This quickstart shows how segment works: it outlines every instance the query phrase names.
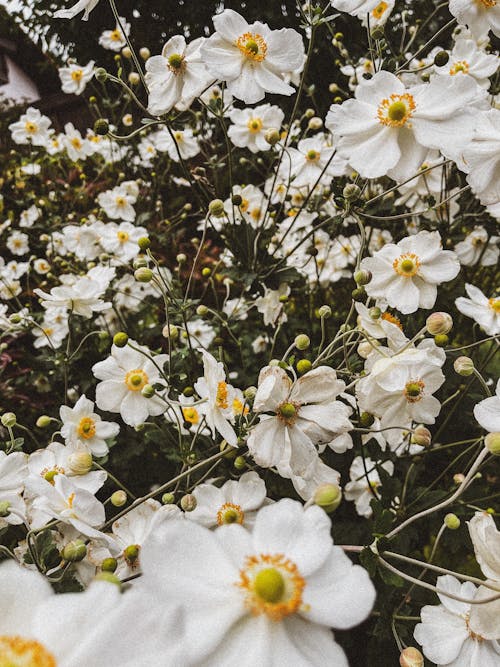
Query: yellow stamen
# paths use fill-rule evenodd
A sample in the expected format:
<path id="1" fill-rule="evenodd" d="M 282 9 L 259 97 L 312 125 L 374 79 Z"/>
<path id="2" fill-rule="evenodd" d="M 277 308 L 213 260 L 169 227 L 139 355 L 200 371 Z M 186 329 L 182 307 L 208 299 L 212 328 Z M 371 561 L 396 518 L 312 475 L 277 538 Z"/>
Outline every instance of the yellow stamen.
<path id="1" fill-rule="evenodd" d="M 381 19 L 388 7 L 388 4 L 382 0 L 372 11 L 372 16 L 377 20 Z"/>
<path id="2" fill-rule="evenodd" d="M 260 118 L 255 117 L 251 119 L 247 122 L 247 126 L 249 130 L 252 134 L 256 134 L 257 133 L 261 130 L 263 126 L 263 122 Z"/>
<path id="3" fill-rule="evenodd" d="M 0 636 L 0 667 L 57 667 L 56 661 L 53 655 L 39 642 L 18 636 L 6 635 Z"/>
<path id="4" fill-rule="evenodd" d="M 77 432 L 80 437 L 85 439 L 89 439 L 95 436 L 96 430 L 95 426 L 95 422 L 92 418 L 88 417 L 83 417 L 80 421 L 77 428 Z"/>
<path id="5" fill-rule="evenodd" d="M 401 95 L 393 94 L 388 98 L 383 99 L 378 108 L 377 115 L 380 123 L 392 127 L 403 127 L 411 117 L 416 108 L 416 104 L 412 95 L 407 93 Z"/>
<path id="6" fill-rule="evenodd" d="M 29 121 L 28 120 L 25 124 L 25 131 L 29 134 L 34 134 L 37 132 L 38 128 L 37 124 L 33 122 Z"/>
<path id="7" fill-rule="evenodd" d="M 195 407 L 183 407 L 181 409 L 184 421 L 193 424 L 197 424 L 199 421 L 199 414 Z"/>
<path id="8" fill-rule="evenodd" d="M 128 389 L 132 391 L 138 391 L 142 390 L 149 381 L 148 375 L 141 369 L 133 369 L 126 373 L 125 379 L 125 383 Z"/>
<path id="9" fill-rule="evenodd" d="M 394 260 L 393 264 L 393 268 L 395 272 L 404 277 L 410 278 L 417 274 L 418 270 L 420 266 L 420 261 L 418 257 L 413 253 L 405 253 L 399 257 Z"/>
<path id="10" fill-rule="evenodd" d="M 489 306 L 497 315 L 500 315 L 500 297 L 493 297 L 488 300 Z"/>
<path id="11" fill-rule="evenodd" d="M 83 71 L 80 69 L 76 69 L 78 70 L 73 70 L 71 73 L 71 77 L 75 82 L 79 82 L 82 79 L 83 75 Z"/>
<path id="12" fill-rule="evenodd" d="M 463 60 L 462 61 L 458 61 L 453 64 L 449 71 L 450 75 L 455 75 L 458 73 L 462 73 L 467 74 L 469 71 L 469 65 L 467 61 Z"/>
<path id="13" fill-rule="evenodd" d="M 244 513 L 239 505 L 228 502 L 221 506 L 217 514 L 217 521 L 218 525 L 238 523 L 239 524 L 243 524 L 244 520 Z"/>
<path id="14" fill-rule="evenodd" d="M 118 231 L 117 233 L 117 237 L 120 243 L 124 243 L 129 240 L 129 235 L 127 232 L 123 231 Z"/>
<path id="15" fill-rule="evenodd" d="M 247 32 L 239 36 L 235 44 L 241 52 L 246 58 L 257 62 L 261 62 L 265 59 L 267 51 L 267 45 L 261 34 Z"/>
<path id="16" fill-rule="evenodd" d="M 227 403 L 228 397 L 227 384 L 222 381 L 217 384 L 216 401 L 216 405 L 221 409 L 226 409 L 228 406 L 228 401 Z"/>
<path id="17" fill-rule="evenodd" d="M 414 403 L 420 401 L 423 396 L 423 391 L 426 384 L 421 380 L 412 380 L 407 383 L 406 384 L 403 392 L 407 401 L 410 403 Z"/>

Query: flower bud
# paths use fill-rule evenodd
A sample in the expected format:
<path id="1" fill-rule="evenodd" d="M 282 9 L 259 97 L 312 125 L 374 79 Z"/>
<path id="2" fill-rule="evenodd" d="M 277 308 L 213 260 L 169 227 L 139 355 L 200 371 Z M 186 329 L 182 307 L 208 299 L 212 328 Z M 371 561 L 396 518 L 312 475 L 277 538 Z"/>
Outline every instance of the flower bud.
<path id="1" fill-rule="evenodd" d="M 273 146 L 277 144 L 279 142 L 280 138 L 280 133 L 278 129 L 276 128 L 269 128 L 265 133 L 264 137 L 266 142 L 270 145 Z"/>
<path id="2" fill-rule="evenodd" d="M 139 51 L 139 53 L 140 57 L 144 60 L 147 60 L 150 56 L 150 50 L 146 47 L 141 47 Z"/>
<path id="3" fill-rule="evenodd" d="M 207 306 L 203 305 L 199 305 L 196 310 L 197 315 L 201 316 L 201 317 L 205 316 L 208 312 L 208 310 Z"/>
<path id="4" fill-rule="evenodd" d="M 166 505 L 167 504 L 173 504 L 174 502 L 175 497 L 173 493 L 169 492 L 163 494 L 161 500 L 162 504 Z"/>
<path id="5" fill-rule="evenodd" d="M 182 264 L 186 262 L 187 258 L 186 254 L 182 253 L 178 253 L 176 257 L 176 260 L 178 264 Z"/>
<path id="6" fill-rule="evenodd" d="M 342 499 L 342 492 L 338 485 L 329 483 L 331 484 L 323 484 L 316 488 L 313 498 L 313 502 L 320 507 L 327 513 L 331 513 L 337 509 Z"/>
<path id="7" fill-rule="evenodd" d="M 93 129 L 94 129 L 94 133 L 99 136 L 104 136 L 108 134 L 109 130 L 109 124 L 107 120 L 103 118 L 100 118 L 95 121 Z"/>
<path id="8" fill-rule="evenodd" d="M 424 447 L 428 447 L 431 445 L 432 437 L 431 432 L 426 427 L 422 425 L 418 425 L 415 429 L 411 437 L 411 443 L 419 445 Z"/>
<path id="9" fill-rule="evenodd" d="M 208 211 L 209 209 L 209 214 L 213 216 L 218 218 L 224 216 L 225 212 L 224 206 L 224 202 L 219 199 L 213 199 L 209 204 Z"/>
<path id="10" fill-rule="evenodd" d="M 246 461 L 244 457 L 243 456 L 239 456 L 235 458 L 233 463 L 234 467 L 238 470 L 243 470 L 246 466 Z"/>
<path id="11" fill-rule="evenodd" d="M 190 512 L 194 510 L 197 506 L 197 502 L 196 497 L 192 494 L 185 494 L 181 499 L 180 504 L 182 509 L 186 512 Z"/>
<path id="12" fill-rule="evenodd" d="M 163 337 L 168 338 L 175 340 L 177 339 L 179 335 L 179 331 L 177 327 L 174 325 L 169 324 L 171 325 L 165 325 L 162 331 L 162 333 Z"/>
<path id="13" fill-rule="evenodd" d="M 121 507 L 125 505 L 127 501 L 127 495 L 125 491 L 121 490 L 116 490 L 111 496 L 110 501 L 111 499 L 111 504 L 115 507 Z"/>
<path id="14" fill-rule="evenodd" d="M 358 285 L 363 286 L 368 284 L 372 279 L 372 274 L 370 271 L 366 270 L 359 270 L 354 273 L 354 279 L 357 284 Z"/>
<path id="15" fill-rule="evenodd" d="M 500 456 L 500 432 L 493 432 L 487 434 L 484 440 L 485 445 L 490 453 L 496 456 Z"/>
<path id="16" fill-rule="evenodd" d="M 119 332 L 114 335 L 113 339 L 113 343 L 115 346 L 120 348 L 125 347 L 129 339 L 128 335 L 124 332 Z"/>
<path id="17" fill-rule="evenodd" d="M 372 414 L 365 411 L 360 414 L 359 423 L 359 425 L 363 428 L 370 428 L 373 424 L 375 420 L 375 418 Z"/>
<path id="18" fill-rule="evenodd" d="M 297 372 L 301 375 L 305 374 L 306 373 L 311 370 L 312 366 L 312 364 L 310 360 L 306 359 L 302 359 L 297 362 L 296 366 Z"/>
<path id="19" fill-rule="evenodd" d="M 434 59 L 434 63 L 437 67 L 441 67 L 446 65 L 447 64 L 449 60 L 449 55 L 447 51 L 441 50 L 435 55 Z"/>
<path id="20" fill-rule="evenodd" d="M 130 72 L 128 76 L 128 80 L 131 85 L 137 85 L 140 81 L 140 77 L 138 73 L 134 71 Z"/>
<path id="21" fill-rule="evenodd" d="M 210 276 L 212 272 L 210 268 L 208 267 L 204 267 L 201 272 L 202 276 L 204 277 L 208 277 Z"/>
<path id="22" fill-rule="evenodd" d="M 132 57 L 132 53 L 131 49 L 127 46 L 126 46 L 122 48 L 121 52 L 123 57 L 127 59 L 129 59 Z"/>
<path id="23" fill-rule="evenodd" d="M 107 72 L 104 68 L 100 67 L 95 70 L 94 75 L 95 79 L 100 82 L 102 83 L 106 81 L 108 77 L 108 73 Z"/>
<path id="24" fill-rule="evenodd" d="M 130 564 L 134 563 L 139 559 L 140 546 L 136 544 L 133 544 L 126 547 L 123 552 L 124 557 L 126 561 Z"/>
<path id="25" fill-rule="evenodd" d="M 143 267 L 147 267 L 148 263 L 146 258 L 144 256 L 140 256 L 136 258 L 135 258 L 133 262 L 133 267 L 134 269 L 138 269 Z"/>
<path id="26" fill-rule="evenodd" d="M 231 201 L 233 205 L 239 207 L 243 202 L 241 195 L 237 194 L 236 194 L 232 196 Z"/>
<path id="27" fill-rule="evenodd" d="M 155 394 L 156 393 L 154 388 L 151 384 L 147 384 L 142 388 L 141 393 L 141 395 L 146 398 L 152 398 Z"/>
<path id="28" fill-rule="evenodd" d="M 2 425 L 7 428 L 12 428 L 16 425 L 17 421 L 16 415 L 12 412 L 7 412 L 2 415 L 1 420 L 0 420 Z"/>
<path id="29" fill-rule="evenodd" d="M 363 340 L 358 346 L 357 351 L 360 357 L 366 360 L 373 350 L 373 346 L 367 340 Z"/>
<path id="30" fill-rule="evenodd" d="M 138 269 L 134 272 L 134 276 L 137 281 L 142 283 L 146 283 L 151 282 L 153 277 L 153 273 L 151 269 L 144 267 Z"/>
<path id="31" fill-rule="evenodd" d="M 327 319 L 332 316 L 332 311 L 329 305 L 324 305 L 319 308 L 318 312 L 318 316 L 322 319 Z"/>
<path id="32" fill-rule="evenodd" d="M 316 116 L 315 116 L 311 118 L 310 119 L 308 123 L 308 128 L 312 130 L 317 130 L 321 129 L 323 125 L 323 121 L 320 117 Z"/>
<path id="33" fill-rule="evenodd" d="M 84 475 L 90 472 L 92 465 L 92 454 L 85 450 L 79 450 L 69 455 L 68 460 L 68 464 L 71 471 L 76 475 Z"/>
<path id="34" fill-rule="evenodd" d="M 473 374 L 475 369 L 473 360 L 471 358 L 464 356 L 459 356 L 454 362 L 454 369 L 459 375 L 464 376 L 469 376 Z"/>
<path id="35" fill-rule="evenodd" d="M 401 667 L 424 667 L 424 658 L 421 652 L 417 648 L 411 647 L 407 647 L 401 652 L 399 661 Z"/>
<path id="36" fill-rule="evenodd" d="M 299 350 L 303 351 L 309 348 L 310 344 L 310 337 L 305 334 L 300 334 L 296 336 L 294 343 L 296 348 Z"/>
<path id="37" fill-rule="evenodd" d="M 104 572 L 113 573 L 116 571 L 117 567 L 118 564 L 116 559 L 112 557 L 107 557 L 109 558 L 104 559 L 101 564 L 101 570 Z"/>
<path id="38" fill-rule="evenodd" d="M 351 295 L 353 300 L 359 302 L 360 302 L 364 301 L 366 297 L 366 292 L 365 290 L 362 286 L 352 290 Z"/>
<path id="39" fill-rule="evenodd" d="M 461 522 L 459 518 L 454 514 L 452 513 L 448 513 L 444 518 L 444 523 L 446 527 L 452 530 L 457 530 L 460 526 Z"/>
<path id="40" fill-rule="evenodd" d="M 22 317 L 17 313 L 13 313 L 15 314 L 11 314 L 8 319 L 10 323 L 16 325 L 21 323 L 22 319 Z"/>
<path id="41" fill-rule="evenodd" d="M 427 331 L 430 335 L 435 336 L 442 334 L 447 334 L 452 329 L 453 325 L 453 320 L 451 316 L 447 313 L 443 312 L 434 312 L 427 318 L 426 323 L 426 327 Z"/>
<path id="42" fill-rule="evenodd" d="M 10 515 L 10 511 L 11 503 L 8 501 L 0 501 L 0 518 L 5 518 Z"/>
<path id="43" fill-rule="evenodd" d="M 449 337 L 445 334 L 439 334 L 435 336 L 434 337 L 434 341 L 436 346 L 442 348 L 446 346 L 449 342 Z"/>
<path id="44" fill-rule="evenodd" d="M 461 484 L 463 482 L 465 478 L 464 474 L 460 473 L 458 473 L 453 476 L 453 481 L 457 486 Z"/>
<path id="45" fill-rule="evenodd" d="M 42 415 L 37 419 L 36 424 L 37 427 L 42 429 L 47 427 L 50 425 L 51 419 L 48 415 Z"/>
<path id="46" fill-rule="evenodd" d="M 378 320 L 381 316 L 382 312 L 380 308 L 375 306 L 376 307 L 371 307 L 369 310 L 369 314 L 370 318 L 374 320 Z"/>
<path id="47" fill-rule="evenodd" d="M 87 554 L 87 549 L 85 544 L 81 539 L 76 539 L 66 544 L 60 553 L 62 559 L 68 562 L 78 562 L 84 559 Z"/>
<path id="48" fill-rule="evenodd" d="M 150 247 L 151 243 L 150 239 L 147 237 L 140 237 L 138 240 L 138 245 L 141 251 L 145 251 Z"/>
<path id="49" fill-rule="evenodd" d="M 254 386 L 248 386 L 244 391 L 244 397 L 248 400 L 252 400 L 254 399 L 257 392 L 257 388 Z"/>
<path id="50" fill-rule="evenodd" d="M 361 190 L 359 186 L 353 183 L 348 183 L 343 189 L 342 195 L 346 200 L 353 201 L 359 198 L 361 194 Z"/>

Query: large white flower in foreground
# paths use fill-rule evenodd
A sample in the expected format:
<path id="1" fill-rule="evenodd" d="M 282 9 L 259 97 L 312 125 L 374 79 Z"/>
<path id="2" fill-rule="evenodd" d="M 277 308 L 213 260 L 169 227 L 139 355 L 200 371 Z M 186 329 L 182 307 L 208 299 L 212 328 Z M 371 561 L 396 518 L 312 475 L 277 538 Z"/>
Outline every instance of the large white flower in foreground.
<path id="1" fill-rule="evenodd" d="M 475 605 L 457 601 L 447 597 L 446 592 L 469 599 L 474 599 L 477 593 L 475 585 L 470 582 L 461 583 L 454 577 L 450 575 L 437 577 L 437 588 L 444 593 L 437 594 L 442 604 L 435 606 L 425 605 L 421 611 L 421 623 L 417 624 L 414 633 L 414 637 L 422 646 L 425 656 L 440 667 L 497 667 L 500 661 L 500 644 L 496 641 L 489 641 L 482 636 L 474 632 L 469 623 L 471 610 Z"/>
<path id="2" fill-rule="evenodd" d="M 500 297 L 486 297 L 480 289 L 475 286 L 470 284 L 466 284 L 465 288 L 469 298 L 459 297 L 455 300 L 455 304 L 458 310 L 463 314 L 475 320 L 488 335 L 493 336 L 500 333 Z"/>
<path id="3" fill-rule="evenodd" d="M 498 380 L 496 388 L 496 395 L 483 400 L 474 407 L 474 416 L 481 426 L 481 427 L 490 432 L 495 433 L 500 432 L 500 380 Z"/>
<path id="4" fill-rule="evenodd" d="M 186 109 L 192 104 L 193 100 L 201 94 L 213 81 L 214 77 L 209 74 L 202 60 L 200 49 L 204 41 L 202 37 L 194 40 L 187 46 L 184 36 L 176 35 L 169 39 L 162 49 L 161 55 L 151 57 L 146 62 L 146 81 L 149 87 L 148 110 L 155 115 L 162 115 L 171 110 L 174 105 L 179 109 Z"/>
<path id="5" fill-rule="evenodd" d="M 456 153 L 458 140 L 462 146 L 471 140 L 476 118 L 468 107 L 476 103 L 481 94 L 474 80 L 467 77 L 454 77 L 434 79 L 429 83 L 421 84 L 406 89 L 405 85 L 392 73 L 380 70 L 369 80 L 362 79 L 355 91 L 355 98 L 331 107 L 326 119 L 326 126 L 334 135 L 339 154 L 348 160 L 350 165 L 364 177 L 375 178 L 387 175 L 400 183 L 417 173 L 427 154 L 427 148 L 438 149 L 445 153 Z"/>
<path id="6" fill-rule="evenodd" d="M 161 614 L 166 605 L 177 605 L 185 633 L 179 640 L 188 652 L 184 666 L 203 665 L 207 667 L 236 664 L 246 667 L 258 665 L 264 667 L 317 667 L 327 664 L 343 667 L 348 665 L 342 650 L 334 641 L 329 628 L 348 629 L 362 622 L 370 613 L 375 597 L 375 590 L 365 570 L 353 564 L 340 548 L 333 545 L 330 533 L 330 519 L 316 505 L 305 510 L 298 502 L 284 499 L 259 511 L 252 534 L 239 525 L 225 525 L 211 531 L 193 522 L 177 521 L 166 524 L 142 548 L 143 577 L 136 585 L 136 605 L 141 614 L 146 614 L 162 637 Z M 186 554 L 189 554 L 189 567 L 186 567 Z"/>
<path id="7" fill-rule="evenodd" d="M 347 405 L 335 400 L 345 387 L 345 383 L 337 378 L 335 370 L 329 367 L 321 366 L 305 374 L 294 383 L 284 370 L 276 366 L 261 369 L 259 383 L 253 406 L 254 411 L 262 414 L 261 420 L 252 430 L 247 442 L 249 450 L 258 465 L 265 467 L 279 466 L 280 474 L 288 476 L 288 472 L 306 479 L 312 475 L 318 456 L 315 445 L 327 445 L 340 453 L 353 446 L 348 432 L 353 428 L 349 418 L 352 410 Z"/>
<path id="8" fill-rule="evenodd" d="M 373 278 L 365 288 L 370 297 L 383 300 L 390 306 L 405 314 L 413 313 L 420 308 L 430 309 L 434 306 L 437 296 L 437 285 L 451 280 L 456 277 L 460 270 L 460 262 L 454 252 L 442 250 L 440 233 L 423 231 L 415 235 L 404 238 L 397 244 L 388 243 L 371 257 L 362 260 L 360 268 L 372 271 Z"/>
<path id="9" fill-rule="evenodd" d="M 495 73 L 499 66 L 498 55 L 494 53 L 490 54 L 478 47 L 477 43 L 471 39 L 459 38 L 456 41 L 447 64 L 439 67 L 435 65 L 434 69 L 439 75 L 450 76 L 468 76 L 473 77 L 482 88 L 488 89 L 490 85 L 489 77 Z"/>
<path id="10" fill-rule="evenodd" d="M 230 9 L 226 9 L 221 13 L 213 17 L 213 21 L 216 32 L 204 43 L 201 50 L 203 59 L 210 73 L 215 77 L 226 82 L 229 93 L 248 104 L 253 104 L 263 99 L 266 93 L 291 95 L 295 89 L 283 81 L 287 74 L 302 67 L 304 54 L 302 38 L 294 29 L 271 30 L 267 24 L 256 22 L 250 24 L 238 13 Z"/>
<path id="11" fill-rule="evenodd" d="M 500 36 L 500 5 L 497 0 L 450 0 L 449 5 L 449 9 L 451 14 L 456 17 L 459 24 L 468 26 L 474 38 L 478 39 L 486 36 L 490 30 L 497 36 Z"/>
<path id="12" fill-rule="evenodd" d="M 112 345 L 111 354 L 106 360 L 96 363 L 92 368 L 93 375 L 102 381 L 96 386 L 96 403 L 99 408 L 111 412 L 119 412 L 124 422 L 133 427 L 138 426 L 146 421 L 149 416 L 157 416 L 166 411 L 166 403 L 157 395 L 147 398 L 141 393 L 145 385 L 166 384 L 160 372 L 168 358 L 166 354 L 155 355 L 152 359 L 150 349 L 131 340 L 130 343 L 137 349 L 133 349 L 128 345 L 122 348 Z"/>

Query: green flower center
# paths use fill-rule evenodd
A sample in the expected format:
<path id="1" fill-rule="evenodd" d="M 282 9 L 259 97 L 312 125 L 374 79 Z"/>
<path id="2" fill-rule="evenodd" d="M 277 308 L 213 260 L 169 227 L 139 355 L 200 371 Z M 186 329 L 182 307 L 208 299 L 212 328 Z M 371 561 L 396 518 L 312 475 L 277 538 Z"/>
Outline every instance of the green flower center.
<path id="1" fill-rule="evenodd" d="M 285 590 L 285 581 L 283 576 L 276 568 L 267 568 L 259 571 L 254 580 L 254 591 L 263 601 L 270 603 L 276 603 L 282 600 Z"/>

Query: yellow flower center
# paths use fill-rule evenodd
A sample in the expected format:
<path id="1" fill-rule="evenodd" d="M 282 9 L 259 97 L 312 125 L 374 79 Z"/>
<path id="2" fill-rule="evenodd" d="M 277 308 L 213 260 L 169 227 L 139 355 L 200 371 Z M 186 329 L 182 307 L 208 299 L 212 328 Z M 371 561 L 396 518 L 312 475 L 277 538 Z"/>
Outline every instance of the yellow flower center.
<path id="1" fill-rule="evenodd" d="M 247 126 L 250 132 L 250 133 L 254 134 L 259 133 L 263 126 L 263 123 L 261 119 L 257 117 L 253 117 L 247 122 Z"/>
<path id="2" fill-rule="evenodd" d="M 220 381 L 217 386 L 216 399 L 216 404 L 218 408 L 222 409 L 226 409 L 228 406 L 228 395 L 227 386 L 226 382 Z"/>
<path id="3" fill-rule="evenodd" d="M 244 415 L 248 414 L 249 410 L 249 407 L 244 405 L 237 397 L 233 401 L 233 410 L 234 414 L 240 415 L 244 414 Z"/>
<path id="4" fill-rule="evenodd" d="M 412 380 L 406 384 L 403 392 L 405 397 L 408 402 L 413 403 L 420 401 L 422 398 L 423 391 L 425 386 L 424 382 L 421 380 Z"/>
<path id="5" fill-rule="evenodd" d="M 488 9 L 496 6 L 497 2 L 497 0 L 475 0 L 480 4 L 484 6 L 484 7 Z"/>
<path id="6" fill-rule="evenodd" d="M 80 139 L 76 137 L 73 137 L 70 142 L 73 147 L 78 150 L 80 150 L 82 147 L 82 143 Z"/>
<path id="7" fill-rule="evenodd" d="M 243 197 L 242 202 L 239 207 L 240 211 L 244 213 L 246 212 L 249 206 L 249 200 L 244 198 Z"/>
<path id="8" fill-rule="evenodd" d="M 129 240 L 129 235 L 127 232 L 123 231 L 118 231 L 117 233 L 117 237 L 120 243 L 124 243 Z"/>
<path id="9" fill-rule="evenodd" d="M 240 580 L 236 585 L 245 591 L 245 604 L 253 615 L 266 614 L 272 621 L 280 621 L 285 617 L 300 610 L 302 605 L 302 593 L 305 586 L 305 581 L 300 574 L 296 565 L 282 554 L 271 555 L 267 554 L 261 554 L 257 556 L 248 556 L 245 560 L 245 566 L 240 572 Z"/>
<path id="10" fill-rule="evenodd" d="M 177 142 L 183 142 L 184 138 L 183 132 L 182 131 L 178 131 L 174 133 L 174 137 Z"/>
<path id="11" fill-rule="evenodd" d="M 149 380 L 147 374 L 141 369 L 133 369 L 126 373 L 125 379 L 125 383 L 128 389 L 132 391 L 138 391 L 142 390 Z"/>
<path id="12" fill-rule="evenodd" d="M 138 567 L 138 562 L 140 550 L 140 545 L 136 544 L 132 544 L 125 548 L 123 552 L 123 557 L 124 555 L 125 560 L 130 567 Z"/>
<path id="13" fill-rule="evenodd" d="M 381 313 L 381 319 L 383 319 L 394 324 L 401 330 L 403 330 L 402 324 L 401 323 L 399 319 L 390 313 L 386 312 Z"/>
<path id="14" fill-rule="evenodd" d="M 65 469 L 56 465 L 52 469 L 44 468 L 40 473 L 41 476 L 52 485 L 54 485 L 54 479 L 57 474 L 65 474 Z"/>
<path id="15" fill-rule="evenodd" d="M 405 253 L 399 257 L 394 260 L 393 264 L 393 268 L 395 272 L 404 277 L 408 278 L 412 277 L 417 274 L 420 265 L 420 261 L 418 257 L 413 253 Z"/>
<path id="16" fill-rule="evenodd" d="M 320 157 L 320 152 L 313 149 L 312 149 L 308 151 L 307 152 L 305 156 L 307 162 L 312 163 L 316 163 L 319 161 Z"/>
<path id="17" fill-rule="evenodd" d="M 243 524 L 244 520 L 244 513 L 239 505 L 228 502 L 221 506 L 217 514 L 217 521 L 218 525 L 238 523 L 239 524 Z"/>
<path id="18" fill-rule="evenodd" d="M 278 406 L 277 413 L 278 419 L 288 425 L 293 425 L 295 422 L 298 414 L 299 404 L 290 402 L 285 402 Z"/>
<path id="19" fill-rule="evenodd" d="M 77 428 L 77 432 L 80 437 L 85 439 L 89 439 L 95 436 L 96 430 L 95 426 L 95 422 L 92 418 L 88 417 L 83 417 L 80 421 Z"/>
<path id="20" fill-rule="evenodd" d="M 372 11 L 372 16 L 377 20 L 381 19 L 388 7 L 388 4 L 382 0 Z"/>
<path id="21" fill-rule="evenodd" d="M 416 104 L 412 95 L 407 93 L 401 95 L 393 94 L 388 98 L 383 99 L 378 108 L 377 115 L 380 123 L 392 127 L 403 127 L 411 117 L 416 108 Z"/>
<path id="22" fill-rule="evenodd" d="M 118 207 L 122 207 L 126 205 L 127 201 L 125 197 L 121 196 L 117 196 L 115 199 L 115 202 Z"/>
<path id="23" fill-rule="evenodd" d="M 184 69 L 185 69 L 185 65 L 184 58 L 181 54 L 175 53 L 169 56 L 168 61 L 168 69 L 176 75 Z"/>
<path id="24" fill-rule="evenodd" d="M 29 121 L 28 120 L 25 124 L 25 131 L 29 134 L 34 134 L 37 132 L 38 128 L 37 124 L 33 122 Z"/>
<path id="25" fill-rule="evenodd" d="M 79 82 L 82 79 L 83 75 L 83 71 L 80 69 L 76 69 L 71 72 L 71 77 L 75 82 Z"/>
<path id="26" fill-rule="evenodd" d="M 469 71 L 469 65 L 467 61 L 463 60 L 462 61 L 458 61 L 453 64 L 449 71 L 450 75 L 455 75 L 458 73 L 462 73 L 467 74 Z"/>
<path id="27" fill-rule="evenodd" d="M 110 37 L 111 41 L 122 41 L 123 38 L 121 30 L 120 30 L 117 28 L 110 33 Z"/>
<path id="28" fill-rule="evenodd" d="M 236 41 L 236 45 L 241 52 L 246 58 L 257 62 L 261 62 L 265 59 L 267 51 L 267 45 L 261 34 L 246 32 L 238 37 Z"/>
<path id="29" fill-rule="evenodd" d="M 497 315 L 500 315 L 500 297 L 495 297 L 497 298 L 491 298 L 488 300 L 489 306 Z"/>
<path id="30" fill-rule="evenodd" d="M 193 424 L 197 424 L 199 421 L 199 414 L 195 407 L 183 407 L 181 409 L 184 421 Z"/>
<path id="31" fill-rule="evenodd" d="M 0 638 L 0 667 L 58 667 L 54 657 L 41 643 L 18 636 L 2 635 Z"/>

